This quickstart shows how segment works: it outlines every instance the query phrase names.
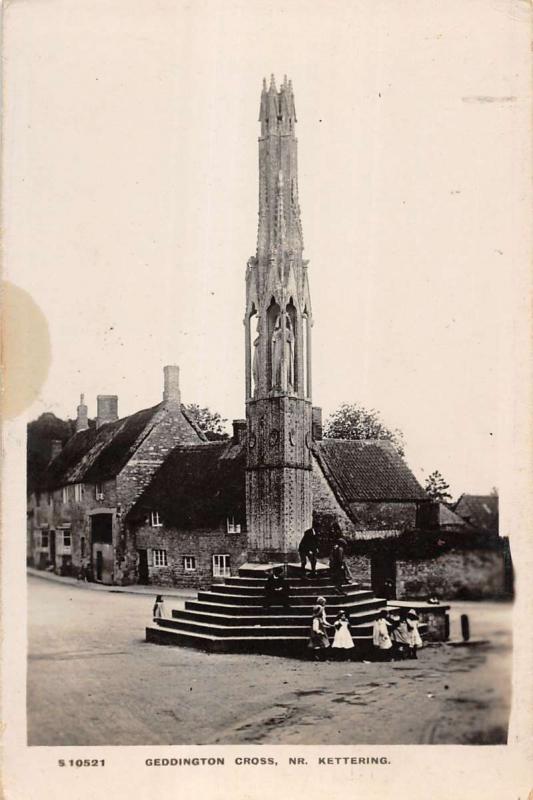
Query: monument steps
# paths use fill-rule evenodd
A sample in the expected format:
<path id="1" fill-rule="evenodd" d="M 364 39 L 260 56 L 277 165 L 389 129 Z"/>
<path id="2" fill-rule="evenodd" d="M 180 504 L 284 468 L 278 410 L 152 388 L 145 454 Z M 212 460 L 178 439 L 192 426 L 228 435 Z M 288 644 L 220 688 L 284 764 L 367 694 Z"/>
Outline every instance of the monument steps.
<path id="1" fill-rule="evenodd" d="M 302 578 L 298 565 L 293 565 L 292 574 L 288 579 L 290 604 L 288 608 L 281 606 L 263 607 L 264 586 L 267 574 L 272 565 L 252 565 L 239 569 L 239 575 L 225 579 L 223 583 L 213 583 L 209 590 L 199 590 L 196 600 L 186 600 L 184 609 L 173 609 L 171 618 L 157 618 L 146 629 L 146 641 L 153 643 L 195 647 L 214 652 L 250 652 L 306 656 L 313 609 L 318 596 L 325 596 L 328 621 L 332 623 L 341 607 L 349 613 L 352 636 L 357 645 L 357 657 L 364 657 L 372 648 L 372 624 L 379 611 L 386 606 L 386 601 L 375 597 L 372 591 L 352 583 L 343 586 L 343 596 L 338 592 L 332 582 L 327 569 L 321 565 L 317 576 Z"/>

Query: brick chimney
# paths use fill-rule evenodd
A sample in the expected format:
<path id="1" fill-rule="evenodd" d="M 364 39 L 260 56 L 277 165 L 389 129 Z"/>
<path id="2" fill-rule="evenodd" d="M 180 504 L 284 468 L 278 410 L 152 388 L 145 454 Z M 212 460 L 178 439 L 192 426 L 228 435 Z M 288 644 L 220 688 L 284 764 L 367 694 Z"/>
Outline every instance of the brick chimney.
<path id="1" fill-rule="evenodd" d="M 322 409 L 319 407 L 312 407 L 312 437 L 314 441 L 319 441 L 323 438 L 322 421 Z"/>
<path id="2" fill-rule="evenodd" d="M 97 395 L 97 412 L 96 427 L 99 428 L 103 425 L 118 420 L 118 395 Z"/>
<path id="3" fill-rule="evenodd" d="M 179 367 L 176 365 L 168 365 L 164 367 L 164 381 L 163 402 L 168 405 L 180 405 L 181 403 L 180 387 L 179 382 Z"/>
<path id="4" fill-rule="evenodd" d="M 88 429 L 88 408 L 84 401 L 84 394 L 80 394 L 80 403 L 77 407 L 76 429 L 76 433 Z"/>
<path id="5" fill-rule="evenodd" d="M 247 425 L 247 421 L 244 419 L 237 419 L 233 421 L 233 442 L 236 444 L 244 444 L 246 440 Z"/>
<path id="6" fill-rule="evenodd" d="M 59 454 L 61 451 L 63 446 L 62 441 L 54 438 L 51 442 L 50 458 L 49 461 L 53 461 Z"/>

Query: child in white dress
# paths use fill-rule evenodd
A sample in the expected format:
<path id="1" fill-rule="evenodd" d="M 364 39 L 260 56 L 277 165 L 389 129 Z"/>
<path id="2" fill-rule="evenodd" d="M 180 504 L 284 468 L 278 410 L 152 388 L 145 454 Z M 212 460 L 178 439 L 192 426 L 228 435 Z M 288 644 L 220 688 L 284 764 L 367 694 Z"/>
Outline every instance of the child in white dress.
<path id="1" fill-rule="evenodd" d="M 335 631 L 334 639 L 331 647 L 340 655 L 347 656 L 349 651 L 353 650 L 354 644 L 349 628 L 349 621 L 345 611 L 341 609 L 334 623 Z"/>
<path id="2" fill-rule="evenodd" d="M 417 659 L 417 650 L 421 648 L 424 645 L 419 632 L 419 618 L 417 612 L 412 608 L 408 613 L 406 619 L 407 625 L 409 632 L 409 654 L 411 659 Z"/>

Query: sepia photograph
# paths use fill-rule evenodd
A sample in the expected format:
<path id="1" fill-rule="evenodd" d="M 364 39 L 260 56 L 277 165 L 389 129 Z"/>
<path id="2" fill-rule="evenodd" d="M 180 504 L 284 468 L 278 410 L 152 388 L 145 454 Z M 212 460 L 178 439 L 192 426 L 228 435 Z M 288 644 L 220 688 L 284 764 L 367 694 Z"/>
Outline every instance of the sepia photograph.
<path id="1" fill-rule="evenodd" d="M 275 765 L 267 746 L 299 746 L 340 746 L 355 765 L 360 746 L 441 745 L 509 748 L 523 625 L 516 623 L 517 575 L 524 566 L 519 495 L 527 484 L 515 442 L 525 449 L 517 391 L 528 371 L 518 360 L 527 312 L 527 173 L 529 78 L 523 53 L 531 16 L 528 2 L 287 3 L 97 3 L 29 0 L 6 8 L 4 174 L 6 304 L 21 328 L 5 352 L 28 366 L 6 395 L 7 434 L 20 462 L 17 557 L 7 561 L 20 577 L 20 663 L 25 662 L 19 701 L 25 705 L 24 748 L 59 748 L 101 761 L 100 748 L 163 746 L 173 766 L 216 759 L 208 747 L 234 745 L 249 765 Z M 364 751 L 385 766 L 387 752 Z"/>

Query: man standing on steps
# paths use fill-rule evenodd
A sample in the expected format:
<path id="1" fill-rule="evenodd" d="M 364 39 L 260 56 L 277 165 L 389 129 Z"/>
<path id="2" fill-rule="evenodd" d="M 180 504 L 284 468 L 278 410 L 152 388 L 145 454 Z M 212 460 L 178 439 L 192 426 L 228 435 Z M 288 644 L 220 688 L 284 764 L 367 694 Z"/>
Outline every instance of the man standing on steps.
<path id="1" fill-rule="evenodd" d="M 351 574 L 347 565 L 345 562 L 344 557 L 346 542 L 343 538 L 339 538 L 335 544 L 330 554 L 329 563 L 329 567 L 330 575 L 339 593 L 345 595 L 342 585 L 352 578 Z"/>
<path id="2" fill-rule="evenodd" d="M 306 573 L 306 563 L 308 558 L 311 566 L 311 577 L 316 577 L 316 569 L 317 557 L 319 549 L 319 543 L 317 534 L 312 527 L 305 531 L 298 548 L 301 563 L 302 575 L 305 579 Z"/>

